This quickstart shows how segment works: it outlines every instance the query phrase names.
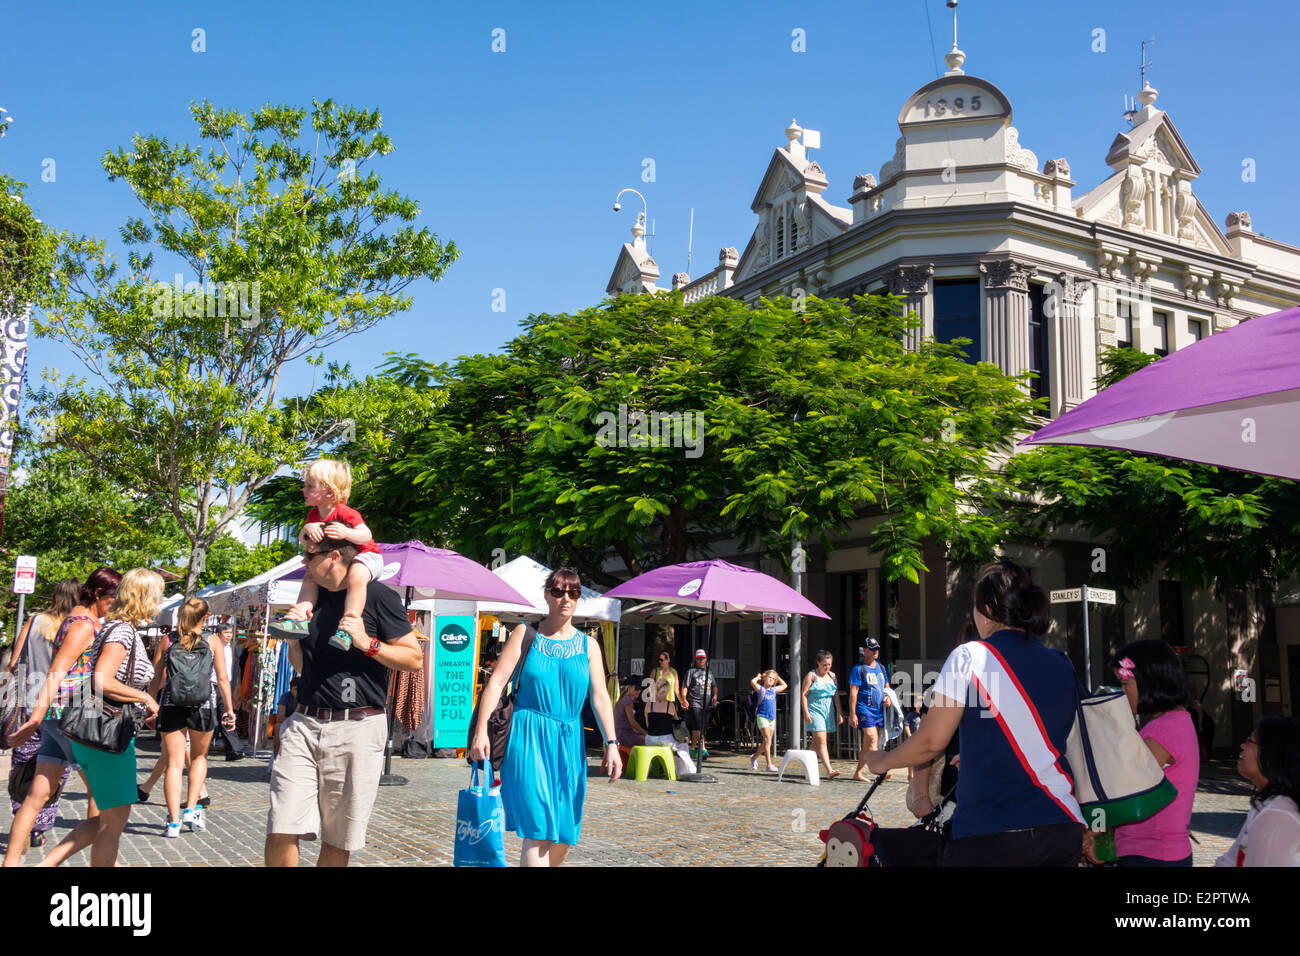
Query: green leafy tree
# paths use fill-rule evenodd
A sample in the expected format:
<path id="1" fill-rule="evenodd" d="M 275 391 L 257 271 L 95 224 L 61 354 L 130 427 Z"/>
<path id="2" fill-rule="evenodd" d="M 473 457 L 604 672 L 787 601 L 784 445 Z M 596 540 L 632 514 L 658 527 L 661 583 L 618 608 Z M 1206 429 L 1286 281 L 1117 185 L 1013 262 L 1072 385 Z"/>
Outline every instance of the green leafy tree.
<path id="1" fill-rule="evenodd" d="M 1163 565 L 1164 573 L 1198 587 L 1212 588 L 1221 595 L 1225 589 L 1255 585 L 1300 571 L 1300 483 L 1173 459 L 1098 448 L 1052 445 L 1015 456 L 1007 467 L 1008 479 L 1020 487 L 1019 519 L 1045 537 L 1056 526 L 1073 525 L 1085 528 L 1096 539 L 1107 543 L 1105 582 L 1125 591 L 1140 588 Z M 1156 360 L 1155 356 L 1131 349 L 1109 349 L 1102 357 L 1098 386 L 1103 389 Z"/>
<path id="2" fill-rule="evenodd" d="M 96 567 L 109 566 L 123 570 L 133 567 L 175 568 L 187 548 L 186 540 L 169 511 L 151 496 L 136 494 L 111 482 L 80 455 L 63 449 L 40 445 L 25 429 L 20 432 L 18 447 L 23 450 L 15 462 L 14 477 L 8 492 L 9 518 L 1 551 L 5 568 L 11 568 L 17 554 L 37 557 L 37 590 L 28 600 L 28 607 L 42 607 L 48 600 L 54 584 L 68 576 L 82 580 Z M 17 599 L 8 595 L 6 604 L 11 614 Z"/>
<path id="3" fill-rule="evenodd" d="M 249 547 L 237 538 L 228 535 L 220 538 L 210 548 L 204 573 L 198 582 L 200 587 L 226 582 L 237 583 L 244 581 L 272 568 L 298 553 L 294 542 L 281 541 Z"/>
<path id="4" fill-rule="evenodd" d="M 22 316 L 33 301 L 47 293 L 57 242 L 53 233 L 37 219 L 22 197 L 24 183 L 0 172 L 0 322 L 7 332 L 11 317 Z M 9 420 L 9 407 L 0 404 L 0 530 L 3 535 L 5 490 L 14 433 L 18 422 Z M 0 355 L 0 366 L 8 368 L 13 362 L 14 356 Z M 9 336 L 5 333 L 0 340 L 8 348 Z M 25 354 L 18 361 L 25 365 Z"/>
<path id="5" fill-rule="evenodd" d="M 429 369 L 414 356 L 389 354 L 382 373 L 359 381 L 331 384 L 303 401 L 308 405 L 320 403 L 333 407 L 347 408 L 352 421 L 347 434 L 323 451 L 350 464 L 353 475 L 353 491 L 348 503 L 362 513 L 377 541 L 402 542 L 421 534 L 429 542 L 447 543 L 446 531 L 412 524 L 412 516 L 420 511 L 425 493 L 396 468 L 414 439 L 427 437 L 426 432 L 438 426 L 435 414 L 444 399 L 444 391 L 431 383 Z M 305 518 L 301 474 L 279 475 L 264 484 L 250 500 L 248 514 L 266 524 L 299 527 Z"/>
<path id="6" fill-rule="evenodd" d="M 851 303 L 810 299 L 802 311 L 783 298 L 753 307 L 722 297 L 684 305 L 680 295 L 622 296 L 576 314 L 534 316 L 501 354 L 468 356 L 447 367 L 396 357 L 387 371 L 402 384 L 437 394 L 420 428 L 410 431 L 373 470 L 391 472 L 403 496 L 372 501 L 387 520 L 400 517 L 412 536 L 448 544 L 484 561 L 498 549 L 571 562 L 596 581 L 615 582 L 601 567 L 615 553 L 633 573 L 706 554 L 717 535 L 736 533 L 774 555 L 786 555 L 791 534 L 828 537 L 865 512 L 882 516 L 871 535 L 889 577 L 917 578 L 924 541 L 937 536 L 959 558 L 985 553 L 1014 530 L 993 503 L 1007 492 L 997 467 L 1016 433 L 1029 427 L 1035 406 L 1017 383 L 990 365 L 965 363 L 957 346 L 928 342 L 912 353 L 902 343 L 909 321 L 897 314 L 897 300 L 860 298 Z M 635 421 L 639 413 L 654 413 L 655 437 Z"/>
<path id="7" fill-rule="evenodd" d="M 384 189 L 368 164 L 393 149 L 377 113 L 316 101 L 311 110 L 271 105 L 246 115 L 203 102 L 191 108 L 202 145 L 172 145 L 162 138 L 136 135 L 130 148 L 107 153 L 102 163 L 111 181 L 125 181 L 145 209 L 144 215 L 127 221 L 120 232 L 128 251 L 125 271 L 97 239 L 63 236 L 54 290 L 37 330 L 66 344 L 90 371 L 90 380 L 52 381 L 39 395 L 60 443 L 78 451 L 118 483 L 164 502 L 190 543 L 184 591 L 191 594 L 203 574 L 207 553 L 243 512 L 250 497 L 284 466 L 306 458 L 348 433 L 352 416 L 328 395 L 312 403 L 285 402 L 277 393 L 285 366 L 299 359 L 323 363 L 321 351 L 410 307 L 407 286 L 421 278 L 439 279 L 459 253 L 428 230 L 411 225 L 420 213 L 416 201 Z M 328 381 L 346 381 L 347 368 L 331 367 Z M 188 283 L 169 284 L 178 265 Z"/>

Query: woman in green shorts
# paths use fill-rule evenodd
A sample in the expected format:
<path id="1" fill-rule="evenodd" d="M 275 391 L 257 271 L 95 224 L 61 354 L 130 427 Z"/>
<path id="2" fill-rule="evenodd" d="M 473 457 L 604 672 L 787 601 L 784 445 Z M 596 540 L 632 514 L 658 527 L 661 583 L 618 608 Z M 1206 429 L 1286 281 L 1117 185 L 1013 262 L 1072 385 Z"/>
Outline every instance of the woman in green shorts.
<path id="1" fill-rule="evenodd" d="M 145 689 L 155 674 L 153 665 L 136 627 L 155 618 L 162 601 L 164 583 L 161 575 L 149 569 L 137 568 L 125 574 L 93 647 L 94 668 L 92 678 L 95 689 L 110 701 L 135 704 L 137 724 L 157 716 L 159 704 Z M 83 770 L 100 814 L 78 825 L 59 846 L 71 845 L 67 856 L 90 844 L 92 867 L 113 867 L 116 863 L 120 838 L 137 795 L 137 768 L 134 741 L 120 754 L 103 752 L 70 739 L 73 755 Z"/>

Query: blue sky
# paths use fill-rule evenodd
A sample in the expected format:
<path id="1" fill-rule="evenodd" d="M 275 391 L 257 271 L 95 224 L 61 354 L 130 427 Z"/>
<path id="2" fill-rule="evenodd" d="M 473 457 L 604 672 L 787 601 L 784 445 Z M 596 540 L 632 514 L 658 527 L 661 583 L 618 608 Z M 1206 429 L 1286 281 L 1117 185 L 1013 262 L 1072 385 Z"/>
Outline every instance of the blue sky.
<path id="1" fill-rule="evenodd" d="M 632 185 L 646 194 L 658 235 L 650 242 L 664 281 L 685 268 L 690 208 L 695 208 L 694 276 L 710 270 L 722 245 L 743 248 L 756 219 L 747 207 L 790 118 L 823 132 L 817 158 L 829 176 L 828 200 L 846 206 L 854 175 L 877 170 L 892 155 L 898 109 L 912 91 L 939 75 L 951 38 L 951 17 L 941 0 L 894 0 L 871 3 L 592 4 L 300 3 L 7 4 L 0 101 L 15 123 L 0 145 L 0 168 L 29 183 L 28 198 L 52 226 L 115 240 L 121 223 L 139 209 L 123 184 L 107 182 L 99 158 L 138 132 L 194 140 L 188 105 L 199 98 L 246 111 L 268 102 L 309 105 L 313 96 L 380 110 L 397 150 L 372 166 L 387 185 L 420 201 L 422 223 L 462 248 L 462 256 L 443 281 L 413 286 L 414 308 L 334 350 L 364 374 L 390 349 L 442 360 L 500 348 L 529 313 L 571 311 L 598 303 L 640 203 L 630 196 L 617 216 L 610 208 L 617 190 Z M 1102 158 L 1123 122 L 1121 97 L 1138 92 L 1138 41 L 1155 35 L 1150 79 L 1204 172 L 1193 187 L 1221 227 L 1228 211 L 1249 209 L 1257 232 L 1300 245 L 1300 193 L 1293 174 L 1298 145 L 1292 47 L 1300 16 L 1290 4 L 1267 2 L 1227 7 L 1212 2 L 965 2 L 960 5 L 960 41 L 967 72 L 993 82 L 1010 97 L 1022 144 L 1044 159 L 1067 157 L 1080 195 L 1108 174 Z M 32 380 L 46 365 L 73 372 L 76 361 L 59 345 L 34 340 L 28 363 Z M 286 378 L 286 392 L 307 390 L 311 372 L 301 368 Z M 206 53 L 191 52 L 193 28 L 206 31 Z M 56 181 L 41 182 L 42 161 L 56 160 Z M 493 289 L 505 289 L 506 312 L 492 312 Z M 655 160 L 656 182 L 641 181 L 644 158 Z M 505 29 L 505 53 L 490 49 L 495 28 Z M 1242 182 L 1244 158 L 1255 159 L 1256 181 Z M 791 50 L 795 29 L 805 31 L 806 53 Z M 1105 52 L 1093 52 L 1097 29 L 1105 31 Z"/>

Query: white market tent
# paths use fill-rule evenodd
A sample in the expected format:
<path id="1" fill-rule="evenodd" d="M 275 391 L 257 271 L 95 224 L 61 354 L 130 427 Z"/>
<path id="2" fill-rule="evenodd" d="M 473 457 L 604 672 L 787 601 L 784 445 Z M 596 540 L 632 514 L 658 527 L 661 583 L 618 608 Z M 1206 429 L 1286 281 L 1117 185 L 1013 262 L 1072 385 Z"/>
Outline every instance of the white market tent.
<path id="1" fill-rule="evenodd" d="M 177 594 L 165 600 L 152 622 L 155 626 L 176 626 L 179 610 L 184 601 L 184 594 Z M 227 581 L 219 584 L 211 585 L 198 589 L 196 596 L 211 600 L 212 596 L 236 586 Z"/>
<path id="2" fill-rule="evenodd" d="M 212 614 L 229 614 L 246 607 L 270 605 L 291 605 L 296 599 L 303 580 L 300 573 L 296 579 L 286 579 L 288 575 L 303 568 L 301 556 L 295 556 L 266 571 L 236 585 L 232 585 L 207 597 Z"/>

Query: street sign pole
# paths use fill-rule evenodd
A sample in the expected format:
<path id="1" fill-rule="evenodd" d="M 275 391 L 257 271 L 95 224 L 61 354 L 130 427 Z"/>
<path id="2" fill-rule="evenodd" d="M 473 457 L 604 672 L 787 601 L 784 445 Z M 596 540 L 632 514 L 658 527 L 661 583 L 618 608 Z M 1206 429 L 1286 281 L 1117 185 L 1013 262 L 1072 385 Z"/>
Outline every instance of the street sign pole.
<path id="1" fill-rule="evenodd" d="M 10 644 L 16 643 L 18 636 L 21 632 L 24 618 L 25 598 L 25 593 L 18 594 L 18 604 L 16 621 L 13 636 L 13 642 Z"/>
<path id="2" fill-rule="evenodd" d="M 1092 693 L 1093 686 L 1092 682 L 1089 619 L 1088 587 L 1085 583 L 1081 589 L 1083 617 L 1084 649 L 1085 653 L 1085 679 L 1088 692 Z"/>

